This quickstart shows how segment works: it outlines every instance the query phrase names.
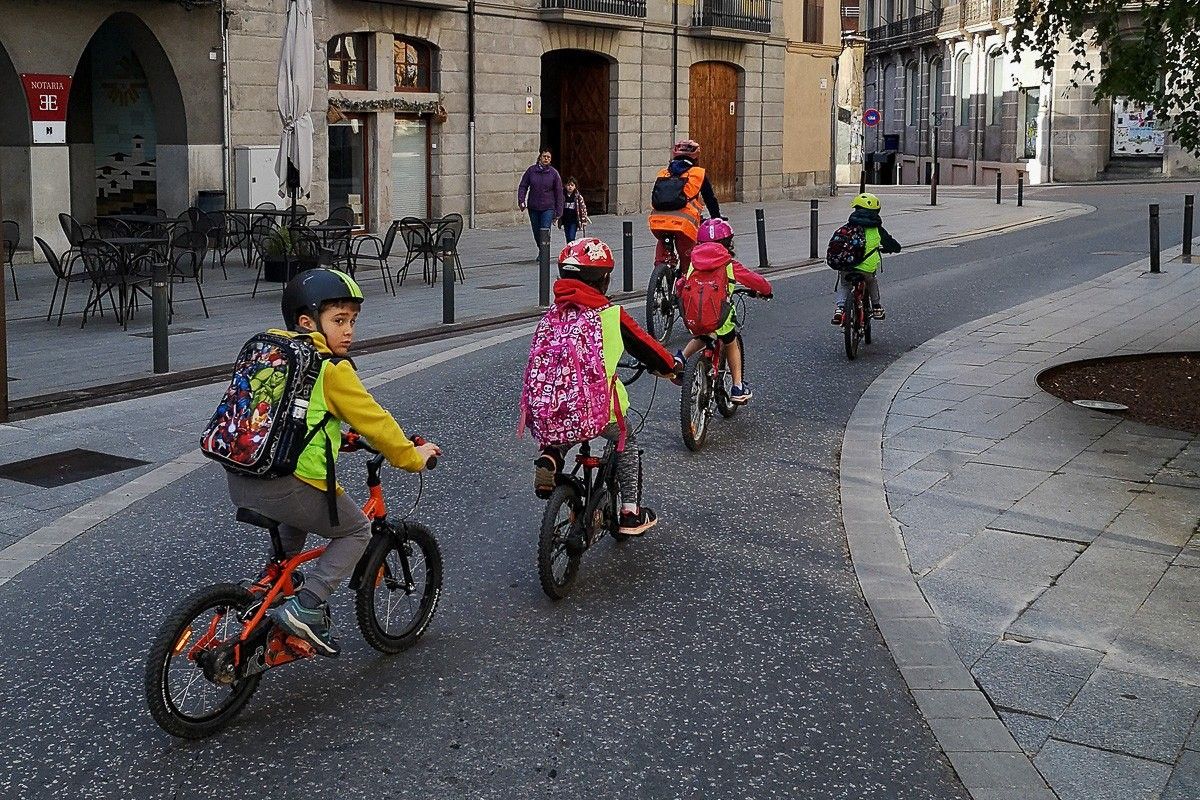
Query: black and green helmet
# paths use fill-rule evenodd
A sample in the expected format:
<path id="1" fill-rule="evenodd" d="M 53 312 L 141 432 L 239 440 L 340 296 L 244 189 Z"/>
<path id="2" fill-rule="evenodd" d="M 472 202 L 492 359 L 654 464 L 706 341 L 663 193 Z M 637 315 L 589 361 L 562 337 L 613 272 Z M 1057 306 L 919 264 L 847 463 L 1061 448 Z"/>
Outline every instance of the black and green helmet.
<path id="1" fill-rule="evenodd" d="M 295 330 L 298 324 L 299 315 L 307 315 L 316 320 L 324 304 L 336 301 L 356 301 L 361 303 L 363 299 L 361 288 L 348 274 L 337 270 L 322 268 L 304 270 L 287 283 L 282 296 L 282 313 L 286 327 L 291 330 Z"/>

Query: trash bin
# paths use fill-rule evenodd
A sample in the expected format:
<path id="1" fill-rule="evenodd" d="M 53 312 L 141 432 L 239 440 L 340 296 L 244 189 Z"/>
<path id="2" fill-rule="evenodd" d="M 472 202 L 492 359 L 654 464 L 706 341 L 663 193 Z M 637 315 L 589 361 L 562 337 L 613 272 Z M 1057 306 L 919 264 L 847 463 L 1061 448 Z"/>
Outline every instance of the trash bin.
<path id="1" fill-rule="evenodd" d="M 226 194 L 223 190 L 202 190 L 198 192 L 197 203 L 197 208 L 205 213 L 209 213 L 224 210 Z"/>

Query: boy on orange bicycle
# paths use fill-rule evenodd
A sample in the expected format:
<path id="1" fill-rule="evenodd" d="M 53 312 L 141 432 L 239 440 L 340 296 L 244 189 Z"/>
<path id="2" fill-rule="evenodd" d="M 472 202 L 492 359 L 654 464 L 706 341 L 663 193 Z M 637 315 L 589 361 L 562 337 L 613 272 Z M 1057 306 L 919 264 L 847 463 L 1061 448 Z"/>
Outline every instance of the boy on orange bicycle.
<path id="1" fill-rule="evenodd" d="M 733 229 L 724 219 L 715 218 L 703 221 L 698 232 L 698 244 L 692 252 L 692 262 L 676 290 L 684 306 L 684 321 L 697 315 L 686 307 L 690 301 L 685 286 L 693 277 L 700 280 L 704 274 L 716 273 L 725 285 L 725 299 L 729 297 L 736 285 L 742 285 L 766 299 L 773 297 L 771 283 L 758 273 L 747 268 L 733 257 Z M 730 401 L 743 405 L 753 397 L 748 383 L 744 381 L 742 351 L 737 337 L 739 325 L 732 303 L 726 317 L 710 334 L 694 336 L 683 349 L 676 352 L 676 358 L 683 363 L 704 348 L 708 337 L 719 339 L 724 345 L 733 384 L 730 393 Z"/>
<path id="2" fill-rule="evenodd" d="M 264 479 L 227 472 L 230 497 L 234 504 L 280 522 L 279 533 L 285 554 L 290 557 L 302 551 L 309 531 L 330 540 L 297 594 L 267 613 L 286 631 L 311 643 L 319 654 L 336 657 L 341 650 L 332 630 L 327 598 L 350 575 L 371 539 L 371 522 L 333 479 L 333 465 L 342 439 L 341 426 L 346 423 L 363 435 L 396 467 L 412 472 L 420 471 L 441 449 L 434 444 L 414 445 L 393 418 L 363 386 L 348 355 L 363 299 L 361 289 L 349 275 L 333 269 L 310 269 L 290 280 L 283 292 L 282 311 L 287 330 L 270 332 L 291 337 L 307 335 L 322 357 L 319 375 L 309 399 L 306 423 L 310 436 L 292 475 Z"/>

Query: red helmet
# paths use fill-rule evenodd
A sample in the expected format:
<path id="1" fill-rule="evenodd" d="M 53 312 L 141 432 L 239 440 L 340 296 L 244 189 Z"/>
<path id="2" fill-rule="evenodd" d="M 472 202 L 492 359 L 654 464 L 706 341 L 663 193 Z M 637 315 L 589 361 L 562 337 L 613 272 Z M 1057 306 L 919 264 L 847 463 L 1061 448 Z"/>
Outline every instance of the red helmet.
<path id="1" fill-rule="evenodd" d="M 587 237 L 570 242 L 561 252 L 558 261 L 560 273 L 564 275 L 589 275 L 596 276 L 611 272 L 615 265 L 615 259 L 609 246 L 597 237 Z"/>
<path id="2" fill-rule="evenodd" d="M 698 158 L 700 154 L 700 144 L 693 140 L 686 139 L 678 141 L 673 145 L 672 154 L 672 158 L 678 158 L 682 157 L 694 160 Z"/>
<path id="3" fill-rule="evenodd" d="M 702 222 L 698 229 L 697 244 L 712 242 L 722 243 L 733 238 L 735 232 L 726 220 L 719 218 L 712 218 Z"/>

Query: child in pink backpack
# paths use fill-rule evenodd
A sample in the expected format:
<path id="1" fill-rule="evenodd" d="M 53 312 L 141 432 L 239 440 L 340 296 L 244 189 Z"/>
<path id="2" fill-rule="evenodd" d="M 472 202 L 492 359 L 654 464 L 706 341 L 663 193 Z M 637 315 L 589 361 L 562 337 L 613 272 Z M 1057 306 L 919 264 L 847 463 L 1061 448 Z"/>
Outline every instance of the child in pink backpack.
<path id="1" fill-rule="evenodd" d="M 604 374 L 598 378 L 611 387 L 611 408 L 606 426 L 601 419 L 598 435 L 624 447 L 617 454 L 617 473 L 621 497 L 619 531 L 626 535 L 640 535 L 657 523 L 657 514 L 641 504 L 641 455 L 632 431 L 623 423 L 630 404 L 625 389 L 615 374 L 616 364 L 626 351 L 656 374 L 672 376 L 677 366 L 670 353 L 648 334 L 619 306 L 612 303 L 606 293 L 615 262 L 610 248 L 598 238 L 584 238 L 568 244 L 558 258 L 560 278 L 554 285 L 554 305 L 546 317 L 575 309 L 586 313 L 570 317 L 583 320 L 582 324 L 599 326 Z M 558 483 L 566 452 L 574 442 L 544 445 L 535 463 L 534 489 L 539 498 L 548 498 Z M 538 434 L 527 405 L 523 399 L 523 422 L 529 422 L 536 438 Z M 585 364 L 579 373 L 579 381 L 591 379 Z M 596 409 L 569 409 L 570 413 L 593 414 Z M 530 362 L 532 367 L 539 346 L 536 335 Z M 527 394 L 531 375 L 527 368 Z"/>

